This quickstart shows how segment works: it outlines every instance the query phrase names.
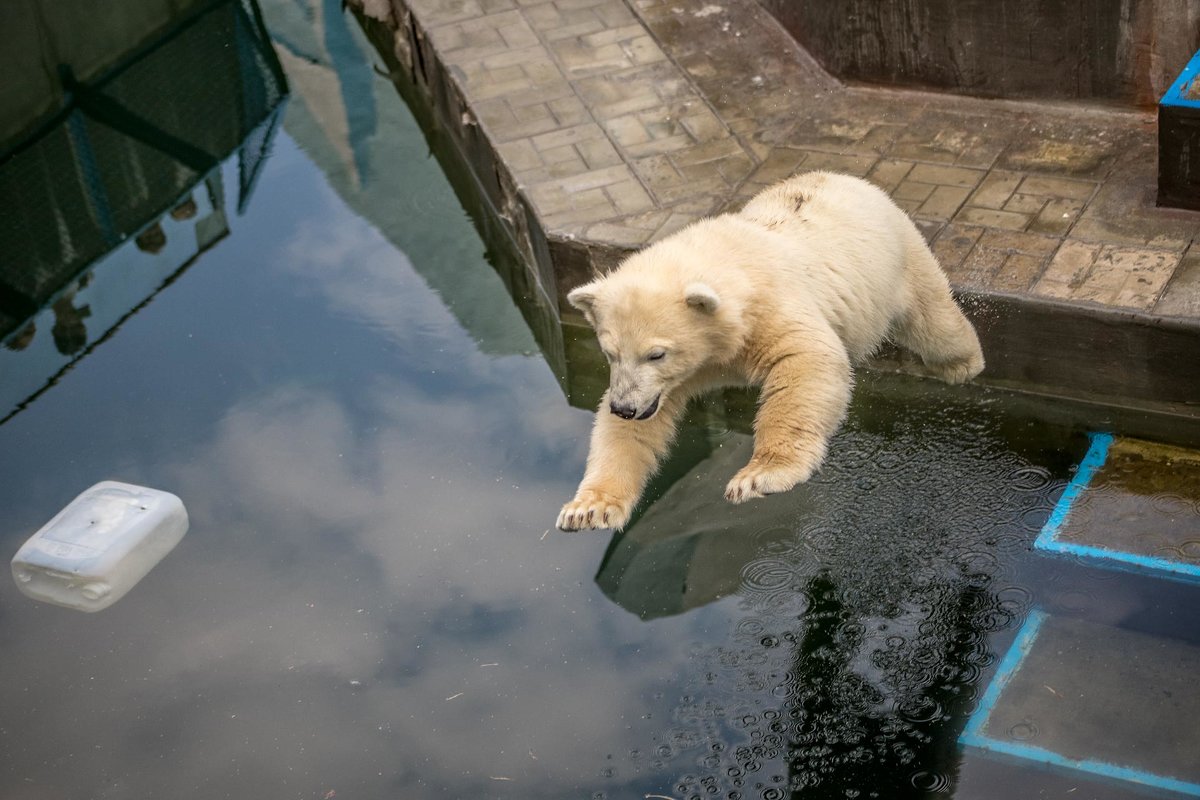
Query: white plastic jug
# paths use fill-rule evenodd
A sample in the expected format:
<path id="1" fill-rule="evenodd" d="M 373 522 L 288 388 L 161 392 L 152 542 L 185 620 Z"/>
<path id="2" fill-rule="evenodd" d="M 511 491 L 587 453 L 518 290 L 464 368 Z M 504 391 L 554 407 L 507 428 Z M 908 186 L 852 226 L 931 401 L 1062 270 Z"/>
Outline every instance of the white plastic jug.
<path id="1" fill-rule="evenodd" d="M 13 576 L 21 592 L 35 599 L 88 612 L 103 610 L 120 599 L 178 544 L 188 529 L 189 521 L 182 501 L 173 494 L 141 486 L 105 480 L 85 490 L 19 548 L 12 562 Z"/>

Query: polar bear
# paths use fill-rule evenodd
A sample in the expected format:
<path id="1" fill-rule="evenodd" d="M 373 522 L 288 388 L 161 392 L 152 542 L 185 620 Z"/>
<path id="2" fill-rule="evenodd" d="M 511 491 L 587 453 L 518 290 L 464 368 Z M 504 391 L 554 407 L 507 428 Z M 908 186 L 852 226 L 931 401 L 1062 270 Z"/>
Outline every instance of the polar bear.
<path id="1" fill-rule="evenodd" d="M 947 279 L 914 223 L 880 190 L 862 179 L 818 171 L 793 177 L 760 192 L 739 212 L 705 219 L 629 257 L 615 271 L 571 291 L 567 299 L 592 324 L 610 368 L 610 382 L 595 420 L 585 474 L 574 499 L 564 506 L 556 523 L 561 530 L 624 526 L 659 460 L 671 443 L 689 397 L 716 386 L 742 382 L 761 386 L 751 461 L 728 482 L 724 496 L 733 504 L 787 490 L 808 479 L 823 462 L 829 440 L 845 417 L 852 390 L 853 368 L 888 339 L 916 353 L 932 374 L 952 384 L 968 380 L 982 371 L 985 362 L 975 330 L 954 302 Z"/>

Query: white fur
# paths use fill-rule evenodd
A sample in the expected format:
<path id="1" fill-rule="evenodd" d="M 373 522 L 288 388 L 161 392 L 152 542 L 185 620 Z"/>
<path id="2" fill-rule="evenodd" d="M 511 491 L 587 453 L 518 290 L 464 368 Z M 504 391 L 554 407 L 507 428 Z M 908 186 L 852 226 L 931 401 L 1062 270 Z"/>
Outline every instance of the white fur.
<path id="1" fill-rule="evenodd" d="M 855 177 L 809 172 L 760 192 L 741 212 L 703 220 L 628 258 L 617 271 L 570 292 L 567 299 L 585 314 L 610 362 L 610 385 L 597 416 L 585 475 L 575 498 L 561 510 L 559 528 L 623 527 L 653 470 L 674 436 L 676 423 L 690 396 L 721 383 L 744 382 L 762 386 L 753 458 L 727 485 L 726 496 L 732 503 L 786 490 L 809 478 L 822 463 L 828 441 L 844 418 L 852 388 L 852 366 L 868 356 L 888 337 L 919 355 L 931 373 L 951 383 L 969 380 L 984 368 L 977 334 L 953 301 L 946 278 L 913 222 L 881 190 Z"/>

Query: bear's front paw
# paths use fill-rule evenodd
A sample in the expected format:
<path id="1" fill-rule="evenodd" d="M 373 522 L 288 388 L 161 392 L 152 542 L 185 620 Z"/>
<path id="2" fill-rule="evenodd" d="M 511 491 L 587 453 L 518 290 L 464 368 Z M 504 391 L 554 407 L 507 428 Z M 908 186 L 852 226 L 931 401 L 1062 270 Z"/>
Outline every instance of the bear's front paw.
<path id="1" fill-rule="evenodd" d="M 934 364 L 929 367 L 934 376 L 947 383 L 952 384 L 963 383 L 977 376 L 984 368 L 984 361 L 982 355 L 977 352 L 966 357 Z"/>
<path id="2" fill-rule="evenodd" d="M 581 490 L 572 501 L 563 506 L 557 520 L 557 528 L 566 531 L 597 528 L 608 528 L 621 529 L 628 521 L 632 504 L 622 503 L 611 495 L 590 490 Z"/>
<path id="3" fill-rule="evenodd" d="M 753 461 L 739 471 L 728 483 L 725 492 L 725 499 L 736 504 L 749 500 L 787 491 L 793 488 L 796 484 L 807 480 L 815 472 L 816 465 L 803 462 L 761 464 Z"/>

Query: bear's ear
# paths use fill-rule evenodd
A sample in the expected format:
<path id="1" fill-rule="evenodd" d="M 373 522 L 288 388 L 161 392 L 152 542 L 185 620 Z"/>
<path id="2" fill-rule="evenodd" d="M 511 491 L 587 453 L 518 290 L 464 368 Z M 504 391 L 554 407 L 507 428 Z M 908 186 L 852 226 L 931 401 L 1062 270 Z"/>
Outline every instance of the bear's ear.
<path id="1" fill-rule="evenodd" d="M 685 300 L 689 307 L 708 313 L 714 313 L 720 305 L 720 298 L 714 290 L 704 283 L 695 282 L 688 284 L 685 288 Z"/>
<path id="2" fill-rule="evenodd" d="M 598 283 L 594 281 L 578 287 L 568 293 L 567 298 L 568 302 L 578 310 L 582 312 L 590 318 L 598 293 Z"/>

